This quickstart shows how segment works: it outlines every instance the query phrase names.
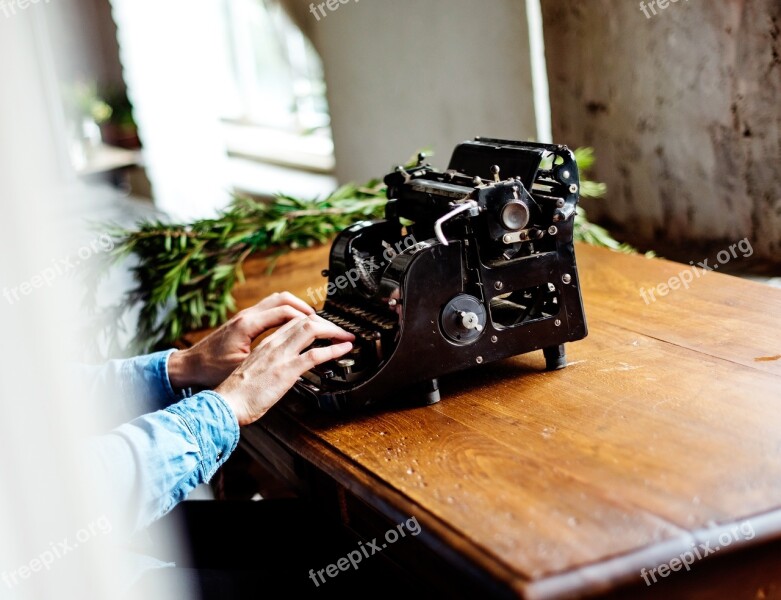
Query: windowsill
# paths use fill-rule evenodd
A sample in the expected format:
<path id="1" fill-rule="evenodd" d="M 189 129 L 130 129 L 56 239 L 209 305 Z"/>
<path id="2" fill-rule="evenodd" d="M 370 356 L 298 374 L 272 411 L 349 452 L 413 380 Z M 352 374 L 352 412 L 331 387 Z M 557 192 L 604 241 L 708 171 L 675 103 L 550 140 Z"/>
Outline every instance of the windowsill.
<path id="1" fill-rule="evenodd" d="M 100 143 L 96 146 L 85 151 L 83 159 L 79 161 L 74 160 L 76 173 L 81 176 L 90 176 L 114 171 L 120 169 L 139 165 L 141 162 L 141 150 L 130 150 Z"/>
<path id="2" fill-rule="evenodd" d="M 331 175 L 334 169 L 333 142 L 327 137 L 315 134 L 304 136 L 277 129 L 227 121 L 223 121 L 223 128 L 227 150 L 230 157 L 258 162 L 323 175 Z"/>
<path id="3" fill-rule="evenodd" d="M 230 157 L 228 164 L 230 181 L 237 193 L 263 198 L 270 198 L 278 194 L 283 194 L 303 199 L 324 198 L 336 189 L 337 182 L 334 176 L 304 171 L 299 168 L 293 168 L 237 157 Z"/>

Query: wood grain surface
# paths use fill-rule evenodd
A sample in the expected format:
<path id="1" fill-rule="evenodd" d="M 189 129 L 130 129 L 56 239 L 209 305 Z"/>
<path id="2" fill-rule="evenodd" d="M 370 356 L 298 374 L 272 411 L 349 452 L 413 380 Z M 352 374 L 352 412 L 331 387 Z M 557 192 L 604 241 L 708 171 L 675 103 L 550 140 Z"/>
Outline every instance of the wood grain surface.
<path id="1" fill-rule="evenodd" d="M 725 555 L 781 537 L 781 359 L 781 291 L 711 271 L 693 279 L 690 286 L 646 304 L 640 293 L 688 270 L 690 266 L 579 245 L 577 252 L 589 333 L 585 340 L 567 345 L 569 368 L 546 373 L 541 351 L 479 367 L 442 379 L 442 401 L 435 406 L 336 416 L 322 414 L 297 399 L 288 398 L 244 436 L 249 439 L 262 431 L 392 519 L 414 514 L 425 529 L 421 539 L 432 548 L 442 548 L 512 592 L 530 598 L 568 597 L 606 592 L 618 586 L 642 583 L 639 570 L 665 563 L 709 538 L 717 546 L 718 536 L 746 520 L 754 535 L 740 533 L 720 552 Z M 263 275 L 264 261 L 255 259 L 246 267 L 247 281 L 237 292 L 239 306 L 247 306 L 273 291 L 287 289 L 306 299 L 308 289 L 324 285 L 319 271 L 327 266 L 327 248 L 314 248 L 282 257 L 272 277 Z"/>

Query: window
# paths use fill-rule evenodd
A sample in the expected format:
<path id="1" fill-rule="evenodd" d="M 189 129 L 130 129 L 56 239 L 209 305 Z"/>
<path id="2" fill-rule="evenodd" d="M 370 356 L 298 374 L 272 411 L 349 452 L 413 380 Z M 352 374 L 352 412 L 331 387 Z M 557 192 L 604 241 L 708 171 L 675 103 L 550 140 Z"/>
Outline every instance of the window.
<path id="1" fill-rule="evenodd" d="M 229 83 L 222 97 L 222 112 L 228 148 L 230 155 L 329 174 L 333 168 L 333 150 L 322 65 L 320 59 L 310 42 L 292 22 L 279 4 L 270 0 L 222 0 L 228 61 Z"/>

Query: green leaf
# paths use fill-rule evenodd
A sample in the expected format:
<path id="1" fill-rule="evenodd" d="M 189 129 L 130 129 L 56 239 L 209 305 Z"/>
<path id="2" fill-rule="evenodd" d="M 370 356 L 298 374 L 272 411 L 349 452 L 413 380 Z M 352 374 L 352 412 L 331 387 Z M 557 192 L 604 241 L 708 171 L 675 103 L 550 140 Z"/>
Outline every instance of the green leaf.
<path id="1" fill-rule="evenodd" d="M 576 162 L 581 173 L 590 170 L 593 166 L 596 160 L 593 148 L 589 147 L 582 147 L 577 149 L 573 152 Z"/>

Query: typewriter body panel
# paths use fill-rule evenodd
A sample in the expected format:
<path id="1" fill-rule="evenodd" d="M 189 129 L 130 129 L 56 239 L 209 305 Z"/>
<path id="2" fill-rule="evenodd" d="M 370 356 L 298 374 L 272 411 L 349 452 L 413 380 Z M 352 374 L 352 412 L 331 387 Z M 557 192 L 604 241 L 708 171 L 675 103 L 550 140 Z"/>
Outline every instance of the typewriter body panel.
<path id="1" fill-rule="evenodd" d="M 574 157 L 565 146 L 479 139 L 457 146 L 447 171 L 438 171 L 420 159 L 417 167 L 399 168 L 385 178 L 389 199 L 384 220 L 359 222 L 342 232 L 335 240 L 330 253 L 328 294 L 321 315 L 357 335 L 352 353 L 307 372 L 295 386 L 297 392 L 316 401 L 322 409 L 337 410 L 388 402 L 432 403 L 439 400 L 438 380 L 441 376 L 530 351 L 544 350 L 548 370 L 565 367 L 564 343 L 582 339 L 587 333 L 572 240 L 573 224 L 580 183 Z"/>

